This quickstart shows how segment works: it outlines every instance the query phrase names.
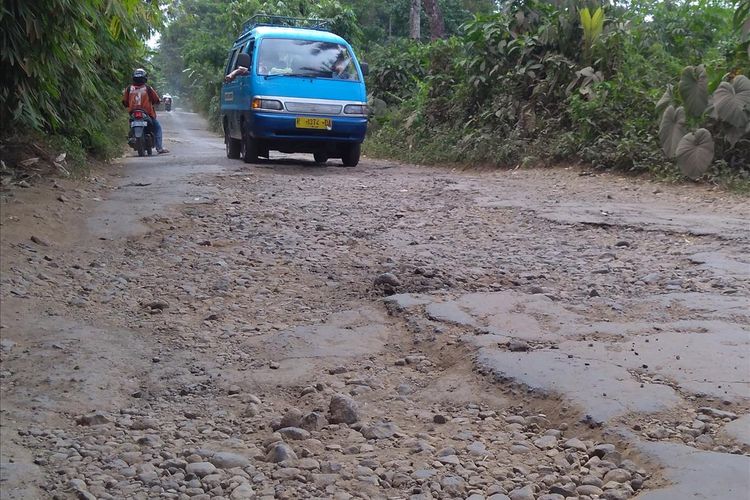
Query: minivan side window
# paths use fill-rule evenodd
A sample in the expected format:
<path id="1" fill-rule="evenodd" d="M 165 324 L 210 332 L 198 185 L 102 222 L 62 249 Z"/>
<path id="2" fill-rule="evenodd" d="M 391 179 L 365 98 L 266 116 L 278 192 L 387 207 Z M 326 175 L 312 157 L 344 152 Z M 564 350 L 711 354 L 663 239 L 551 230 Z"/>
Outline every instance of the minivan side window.
<path id="1" fill-rule="evenodd" d="M 252 61 L 254 54 L 254 50 L 255 40 L 251 39 L 248 44 L 246 49 L 245 52 L 250 55 L 251 61 Z M 252 68 L 247 68 L 250 69 Z"/>
<path id="2" fill-rule="evenodd" d="M 228 60 L 227 66 L 225 72 L 227 75 L 236 68 L 235 67 L 237 56 L 239 52 L 239 48 L 235 48 L 230 54 Z"/>

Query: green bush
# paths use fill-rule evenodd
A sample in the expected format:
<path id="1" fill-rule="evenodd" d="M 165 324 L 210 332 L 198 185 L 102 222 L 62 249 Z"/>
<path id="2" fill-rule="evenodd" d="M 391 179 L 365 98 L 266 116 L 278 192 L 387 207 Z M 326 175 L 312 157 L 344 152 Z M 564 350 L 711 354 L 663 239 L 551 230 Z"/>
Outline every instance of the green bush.
<path id="1" fill-rule="evenodd" d="M 137 0 L 111 0 L 107 2 L 92 0 L 52 0 L 41 2 L 9 0 L 0 11 L 0 59 L 3 68 L 0 72 L 0 117 L 5 133 L 34 131 L 69 137 L 72 149 L 83 148 L 100 154 L 111 155 L 113 151 L 101 135 L 115 115 L 113 110 L 119 110 L 119 95 L 134 67 L 142 65 L 146 55 L 145 44 L 151 26 L 158 25 L 161 15 L 157 2 L 148 3 Z M 109 137 L 122 142 L 126 135 Z"/>
<path id="2" fill-rule="evenodd" d="M 511 2 L 503 12 L 477 17 L 464 25 L 462 36 L 419 47 L 396 45 L 377 60 L 391 61 L 401 54 L 397 64 L 390 61 L 379 78 L 370 80 L 370 92 L 384 99 L 393 95 L 391 111 L 368 138 L 368 149 L 392 156 L 437 161 L 489 162 L 499 165 L 521 165 L 581 160 L 602 168 L 635 172 L 652 171 L 661 177 L 673 175 L 676 169 L 661 154 L 654 104 L 687 58 L 702 57 L 715 61 L 716 68 L 730 68 L 738 60 L 737 35 L 730 31 L 731 10 L 719 2 L 708 0 L 690 8 L 680 8 L 677 15 L 659 2 L 638 1 L 628 8 L 606 8 L 603 24 L 601 14 L 581 17 L 578 3 Z M 679 22 L 680 18 L 696 29 L 713 31 L 709 33 L 690 33 Z M 728 21 L 718 30 L 707 26 L 717 19 Z M 719 71 L 709 76 L 714 87 L 722 81 Z M 739 167 L 736 158 L 727 161 L 724 170 Z M 584 31 L 580 23 L 583 18 L 589 23 Z M 652 16 L 663 20 L 662 24 L 651 21 Z M 705 19 L 692 19 L 706 13 Z"/>

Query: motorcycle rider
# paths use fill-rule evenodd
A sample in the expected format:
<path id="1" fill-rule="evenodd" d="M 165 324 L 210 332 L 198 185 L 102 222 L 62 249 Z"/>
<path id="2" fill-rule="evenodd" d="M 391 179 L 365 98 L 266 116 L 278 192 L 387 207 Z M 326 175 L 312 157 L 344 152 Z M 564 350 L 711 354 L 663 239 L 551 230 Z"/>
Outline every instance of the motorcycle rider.
<path id="1" fill-rule="evenodd" d="M 122 99 L 122 104 L 131 112 L 136 109 L 141 109 L 145 111 L 151 119 L 154 131 L 155 145 L 158 154 L 164 154 L 170 152 L 163 148 L 162 142 L 163 138 L 162 128 L 156 117 L 154 106 L 160 102 L 160 98 L 156 92 L 151 86 L 147 85 L 148 74 L 143 68 L 138 68 L 133 72 L 132 79 L 132 84 L 125 88 Z"/>
<path id="2" fill-rule="evenodd" d="M 164 102 L 164 109 L 167 111 L 171 111 L 172 98 L 170 94 L 167 93 L 162 96 L 162 98 Z"/>

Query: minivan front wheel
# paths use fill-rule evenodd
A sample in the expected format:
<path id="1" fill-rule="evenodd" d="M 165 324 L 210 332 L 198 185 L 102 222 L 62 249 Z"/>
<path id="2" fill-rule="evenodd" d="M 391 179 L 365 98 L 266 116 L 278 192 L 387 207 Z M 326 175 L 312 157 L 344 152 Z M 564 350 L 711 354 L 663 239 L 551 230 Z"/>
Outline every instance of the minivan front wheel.
<path id="1" fill-rule="evenodd" d="M 227 158 L 232 159 L 236 159 L 240 158 L 242 145 L 242 141 L 238 139 L 235 139 L 230 136 L 228 130 L 225 130 L 225 138 L 226 152 Z"/>
<path id="2" fill-rule="evenodd" d="M 245 164 L 246 163 L 257 163 L 259 154 L 257 141 L 248 135 L 250 134 L 244 134 L 241 143 L 241 156 Z"/>
<path id="3" fill-rule="evenodd" d="M 355 144 L 351 144 L 346 146 L 342 156 L 342 161 L 344 166 L 349 167 L 355 167 L 358 163 L 360 158 L 361 150 L 361 144 L 357 143 Z"/>

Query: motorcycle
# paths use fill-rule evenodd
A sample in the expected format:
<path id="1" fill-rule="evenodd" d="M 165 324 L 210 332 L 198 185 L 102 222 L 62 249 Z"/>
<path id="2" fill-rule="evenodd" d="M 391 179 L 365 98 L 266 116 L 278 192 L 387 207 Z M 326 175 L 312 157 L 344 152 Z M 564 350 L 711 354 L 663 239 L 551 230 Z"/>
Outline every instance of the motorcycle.
<path id="1" fill-rule="evenodd" d="M 172 103 L 172 98 L 170 97 L 165 97 L 164 99 L 164 103 L 165 111 L 169 112 L 171 111 Z"/>
<path id="2" fill-rule="evenodd" d="M 130 126 L 130 131 L 128 137 L 128 143 L 132 148 L 138 152 L 138 156 L 143 156 L 147 154 L 151 157 L 154 144 L 154 134 L 152 121 L 148 114 L 143 110 L 136 109 L 131 112 L 129 120 Z"/>

